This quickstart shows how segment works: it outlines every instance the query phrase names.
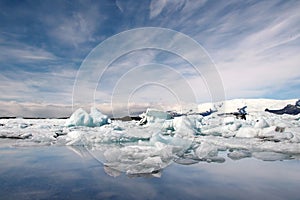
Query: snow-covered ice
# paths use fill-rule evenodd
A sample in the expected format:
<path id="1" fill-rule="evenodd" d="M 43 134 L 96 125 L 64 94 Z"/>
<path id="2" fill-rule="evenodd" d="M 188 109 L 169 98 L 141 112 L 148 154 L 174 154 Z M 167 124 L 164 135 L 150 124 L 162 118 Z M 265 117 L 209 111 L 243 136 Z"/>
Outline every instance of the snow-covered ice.
<path id="1" fill-rule="evenodd" d="M 296 100 L 281 101 L 277 100 L 232 100 L 213 104 L 205 104 L 199 105 L 199 113 L 211 109 L 217 111 L 208 116 L 195 115 L 184 115 L 173 118 L 169 113 L 149 108 L 142 116 L 142 122 L 111 120 L 95 108 L 90 108 L 92 112 L 88 113 L 82 109 L 76 110 L 69 119 L 4 119 L 0 119 L 0 140 L 6 140 L 9 144 L 19 146 L 52 145 L 85 146 L 90 153 L 103 164 L 107 173 L 114 177 L 123 173 L 132 174 L 154 174 L 158 177 L 161 170 L 173 162 L 181 164 L 192 164 L 200 162 L 223 162 L 227 159 L 237 160 L 251 157 L 266 161 L 299 159 L 300 149 L 300 115 L 277 115 L 263 111 L 266 107 L 276 109 L 282 108 L 289 103 L 294 104 Z M 246 120 L 236 118 L 231 112 L 236 112 L 238 107 L 247 106 L 248 115 Z"/>

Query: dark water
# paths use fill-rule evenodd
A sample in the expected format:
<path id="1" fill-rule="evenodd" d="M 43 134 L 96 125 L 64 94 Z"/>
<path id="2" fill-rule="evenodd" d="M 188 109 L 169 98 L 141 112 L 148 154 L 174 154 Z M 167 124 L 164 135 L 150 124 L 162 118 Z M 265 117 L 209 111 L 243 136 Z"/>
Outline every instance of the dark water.
<path id="1" fill-rule="evenodd" d="M 133 177 L 129 177 L 123 174 L 115 178 L 107 175 L 103 169 L 103 165 L 90 156 L 81 157 L 68 147 L 46 146 L 42 147 L 16 147 L 18 148 L 4 147 L 0 148 L 0 200 L 11 199 L 171 199 L 281 199 L 300 199 L 300 162 L 296 160 L 269 162 L 262 161 L 251 158 L 244 159 L 237 161 L 233 161 L 227 158 L 225 163 L 206 163 L 202 162 L 187 166 L 174 163 L 162 171 L 161 178 Z"/>

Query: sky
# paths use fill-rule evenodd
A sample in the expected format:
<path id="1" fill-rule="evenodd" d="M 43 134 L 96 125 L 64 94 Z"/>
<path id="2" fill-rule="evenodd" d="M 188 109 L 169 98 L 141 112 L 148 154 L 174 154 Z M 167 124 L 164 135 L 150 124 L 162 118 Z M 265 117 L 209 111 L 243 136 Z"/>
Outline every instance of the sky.
<path id="1" fill-rule="evenodd" d="M 292 99 L 299 98 L 300 89 L 300 11 L 300 1 L 284 0 L 244 0 L 140 0 L 101 0 L 97 1 L 83 0 L 41 0 L 0 0 L 0 116 L 51 117 L 67 116 L 72 112 L 74 84 L 85 61 L 94 49 L 110 38 L 129 30 L 146 27 L 163 28 L 181 33 L 198 43 L 214 65 L 220 78 L 226 99 L 243 98 L 259 98 Z M 111 110 L 108 105 L 113 98 L 130 86 L 124 98 L 127 102 L 126 109 L 130 108 L 132 112 L 152 105 L 167 106 L 177 102 L 179 97 L 188 93 L 176 94 L 176 91 L 190 91 L 196 103 L 211 101 L 212 80 L 208 80 L 210 76 L 205 74 L 197 75 L 190 63 L 174 53 L 158 49 L 149 49 L 145 48 L 125 53 L 113 61 L 99 80 L 93 101 L 108 114 Z M 148 36 L 138 35 L 129 36 L 127 42 L 115 44 L 114 48 L 105 49 L 107 54 L 115 52 L 118 45 L 128 44 L 134 36 L 135 41 L 146 40 Z M 124 110 L 123 102 L 117 102 L 114 107 Z M 85 98 L 85 91 L 80 91 L 80 97 Z M 195 58 L 200 56 L 195 54 L 190 53 Z M 148 82 L 142 82 L 147 77 Z"/>

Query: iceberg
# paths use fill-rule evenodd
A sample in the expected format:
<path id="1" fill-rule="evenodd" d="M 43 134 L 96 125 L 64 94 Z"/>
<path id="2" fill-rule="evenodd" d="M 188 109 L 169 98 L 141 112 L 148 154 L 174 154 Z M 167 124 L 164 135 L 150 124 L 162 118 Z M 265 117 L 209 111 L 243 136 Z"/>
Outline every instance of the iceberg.
<path id="1" fill-rule="evenodd" d="M 79 108 L 72 114 L 70 118 L 68 118 L 65 125 L 69 127 L 72 126 L 93 126 L 93 120 L 87 112 L 81 108 Z"/>
<path id="2" fill-rule="evenodd" d="M 93 122 L 93 126 L 98 127 L 102 126 L 103 125 L 108 124 L 109 120 L 108 121 L 108 116 L 105 115 L 100 112 L 97 108 L 93 107 L 91 107 L 90 116 L 91 117 Z"/>
<path id="3" fill-rule="evenodd" d="M 158 121 L 162 121 L 170 119 L 172 119 L 172 118 L 171 114 L 160 110 L 154 109 L 152 109 L 148 108 L 145 113 L 144 113 L 139 116 L 143 119 L 140 120 L 140 125 L 143 125 L 147 123 L 154 123 Z"/>
<path id="4" fill-rule="evenodd" d="M 188 115 L 190 116 L 185 116 L 177 117 L 173 119 L 173 127 L 175 131 L 176 136 L 184 138 L 188 137 L 192 138 L 193 137 L 197 134 L 200 133 L 201 125 L 201 121 L 203 117 L 200 115 Z"/>
<path id="5" fill-rule="evenodd" d="M 77 109 L 71 116 L 72 117 L 68 118 L 65 124 L 65 125 L 69 127 L 74 126 L 80 126 L 95 127 L 99 127 L 103 125 L 108 124 L 109 120 L 107 116 L 101 113 L 97 108 L 93 107 L 91 107 L 91 111 L 89 115 L 85 110 L 84 110 L 81 108 Z"/>

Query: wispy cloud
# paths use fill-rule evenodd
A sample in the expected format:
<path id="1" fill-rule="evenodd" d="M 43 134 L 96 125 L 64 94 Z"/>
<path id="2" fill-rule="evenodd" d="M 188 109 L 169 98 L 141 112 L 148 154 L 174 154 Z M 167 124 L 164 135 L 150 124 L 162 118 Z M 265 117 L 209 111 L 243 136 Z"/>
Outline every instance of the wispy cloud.
<path id="1" fill-rule="evenodd" d="M 200 3 L 191 5 L 191 2 L 186 2 L 184 7 L 179 13 L 169 13 L 168 17 L 161 17 L 158 24 L 164 26 L 171 27 L 184 32 L 196 39 L 208 52 L 216 64 L 223 79 L 226 92 L 228 98 L 243 97 L 270 97 L 275 94 L 278 98 L 277 92 L 292 81 L 300 77 L 298 68 L 300 62 L 298 53 L 300 49 L 299 44 L 299 38 L 300 16 L 298 11 L 300 7 L 299 2 L 276 1 L 255 1 L 251 2 L 229 1 L 217 3 L 209 2 Z M 288 97 L 297 98 L 297 94 Z M 177 20 L 169 20 L 172 17 Z"/>
<path id="2" fill-rule="evenodd" d="M 49 103 L 72 103 L 72 90 L 75 77 L 77 70 L 66 69 L 62 69 L 45 72 L 30 72 L 22 70 L 18 70 L 17 72 L 11 71 L 7 71 L 3 72 L 0 76 L 0 89 L 1 93 L 6 95 L 1 95 L 0 100 L 5 101 L 29 102 L 42 103 L 48 102 Z"/>
<path id="3" fill-rule="evenodd" d="M 59 59 L 58 57 L 57 57 L 52 53 L 44 49 L 29 45 L 25 43 L 14 40 L 10 40 L 12 41 L 2 41 L 0 45 L 0 59 L 2 63 L 8 63 L 6 62 L 13 63 L 23 63 L 45 61 L 53 61 Z M 1 37 L 4 38 L 5 40 L 5 37 Z"/>
<path id="4" fill-rule="evenodd" d="M 100 27 L 104 16 L 102 16 L 97 8 L 92 6 L 88 8 L 85 5 L 80 11 L 72 13 L 70 16 L 61 16 L 61 20 L 58 21 L 49 16 L 50 19 L 46 19 L 46 23 L 50 28 L 48 33 L 50 37 L 55 38 L 66 45 L 70 45 L 77 48 L 81 45 L 87 42 L 94 42 L 98 39 L 95 35 L 95 31 Z"/>
<path id="5" fill-rule="evenodd" d="M 169 28 L 186 34 L 200 43 L 209 54 L 216 65 L 226 91 L 227 98 L 257 97 L 298 98 L 300 71 L 299 73 L 300 31 L 300 2 L 279 0 L 269 1 L 243 1 L 171 0 L 127 1 L 117 0 L 96 2 L 68 1 L 42 2 L 32 4 L 25 2 L 19 4 L 0 2 L 0 21 L 1 25 L 0 40 L 0 89 L 2 101 L 31 102 L 46 104 L 69 104 L 71 100 L 73 87 L 77 71 L 82 61 L 94 47 L 107 38 L 122 31 L 133 28 L 152 26 Z M 169 66 L 185 78 L 183 82 L 187 82 L 196 94 L 197 100 L 209 99 L 209 89 L 205 80 L 200 77 L 195 76 L 195 72 L 186 61 L 176 55 L 170 55 L 162 50 L 141 50 L 136 52 L 128 52 L 115 60 L 98 83 L 97 94 L 97 101 L 109 102 L 114 87 L 123 75 L 135 67 L 146 65 L 150 63 L 157 63 Z M 154 66 L 153 69 L 140 68 L 144 73 L 149 75 L 149 80 L 162 79 L 168 80 L 177 91 L 183 85 L 182 81 L 171 81 L 179 76 L 170 75 L 162 76 Z M 106 52 L 113 54 L 114 49 L 132 45 L 134 41 L 149 41 L 145 35 L 132 35 L 134 40 L 127 40 Z M 152 86 L 157 88 L 145 87 L 143 91 L 153 98 L 163 92 L 156 86 Z M 143 93 L 139 90 L 134 97 L 135 102 L 144 99 Z M 128 76 L 140 83 L 145 78 L 141 76 Z M 187 57 L 196 59 L 200 56 L 191 51 Z M 89 73 L 87 77 L 92 79 L 99 75 Z M 169 38 L 156 37 L 162 43 Z M 88 91 L 81 91 L 78 95 L 85 96 Z M 129 85 L 135 87 L 133 79 Z"/>
<path id="6" fill-rule="evenodd" d="M 155 17 L 161 13 L 165 6 L 167 2 L 167 0 L 152 0 L 150 6 L 150 19 L 154 18 Z"/>
<path id="7" fill-rule="evenodd" d="M 226 87 L 228 97 L 232 98 L 241 96 L 248 97 L 253 97 L 272 96 L 272 94 L 278 96 L 277 92 L 281 89 L 290 84 L 291 80 L 299 78 L 300 74 L 298 69 L 300 61 L 297 55 L 300 49 L 299 45 L 299 28 L 300 16 L 298 13 L 299 5 L 295 7 L 291 5 L 287 5 L 277 8 L 277 2 L 268 2 L 266 3 L 259 3 L 247 8 L 246 14 L 239 16 L 231 15 L 233 20 L 237 22 L 230 26 L 239 30 L 245 29 L 245 32 L 232 32 L 234 37 L 221 37 L 229 31 L 225 29 L 215 30 L 214 34 L 218 37 L 218 41 L 222 38 L 229 38 L 230 42 L 225 43 L 221 42 L 219 49 L 215 49 L 211 52 L 218 66 Z M 233 23 L 230 21 L 221 23 L 224 25 Z M 297 93 L 289 97 L 297 98 Z M 250 24 L 246 20 L 251 17 Z M 257 10 L 264 13 L 257 14 Z M 218 46 L 216 42 L 214 49 Z"/>

